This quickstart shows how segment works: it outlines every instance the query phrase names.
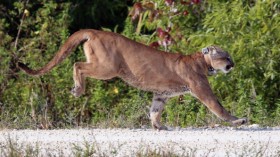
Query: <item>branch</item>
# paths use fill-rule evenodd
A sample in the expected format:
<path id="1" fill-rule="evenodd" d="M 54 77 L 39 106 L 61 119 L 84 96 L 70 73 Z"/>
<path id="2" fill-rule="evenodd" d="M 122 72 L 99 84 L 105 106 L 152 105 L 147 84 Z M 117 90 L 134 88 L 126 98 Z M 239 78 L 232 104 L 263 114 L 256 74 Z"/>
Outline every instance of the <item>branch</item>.
<path id="1" fill-rule="evenodd" d="M 26 9 L 26 5 L 29 3 L 29 0 L 26 0 L 26 1 L 23 8 L 23 12 L 20 23 L 16 38 L 14 47 L 16 52 L 19 38 L 21 32 L 22 26 L 25 16 L 26 16 L 24 10 Z"/>

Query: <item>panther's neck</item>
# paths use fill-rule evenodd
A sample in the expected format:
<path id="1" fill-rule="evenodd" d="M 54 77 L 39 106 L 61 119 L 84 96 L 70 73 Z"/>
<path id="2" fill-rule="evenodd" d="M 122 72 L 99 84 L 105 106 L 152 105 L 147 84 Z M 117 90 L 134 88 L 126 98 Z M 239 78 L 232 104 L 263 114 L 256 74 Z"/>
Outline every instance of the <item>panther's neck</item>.
<path id="1" fill-rule="evenodd" d="M 199 52 L 189 55 L 186 56 L 186 60 L 190 61 L 191 62 L 193 63 L 191 64 L 198 64 L 196 65 L 202 68 L 200 69 L 205 69 L 205 74 L 208 75 L 212 75 L 216 73 L 216 70 L 212 67 L 210 59 L 201 52 Z"/>
<path id="2" fill-rule="evenodd" d="M 203 57 L 206 63 L 207 69 L 208 71 L 208 75 L 212 75 L 216 74 L 216 70 L 212 67 L 211 62 L 209 56 L 204 54 L 201 52 L 201 54 Z"/>

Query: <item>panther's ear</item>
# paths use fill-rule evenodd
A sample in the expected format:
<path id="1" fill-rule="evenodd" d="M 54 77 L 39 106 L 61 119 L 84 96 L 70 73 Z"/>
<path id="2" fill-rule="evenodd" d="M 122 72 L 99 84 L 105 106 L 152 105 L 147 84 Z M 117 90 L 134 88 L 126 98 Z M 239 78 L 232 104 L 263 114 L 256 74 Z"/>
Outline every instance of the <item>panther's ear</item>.
<path id="1" fill-rule="evenodd" d="M 209 53 L 209 49 L 206 47 L 207 48 L 202 48 L 202 52 L 204 55 Z"/>
<path id="2" fill-rule="evenodd" d="M 211 55 L 216 55 L 217 53 L 217 47 L 216 46 L 212 46 L 210 47 L 211 51 Z"/>

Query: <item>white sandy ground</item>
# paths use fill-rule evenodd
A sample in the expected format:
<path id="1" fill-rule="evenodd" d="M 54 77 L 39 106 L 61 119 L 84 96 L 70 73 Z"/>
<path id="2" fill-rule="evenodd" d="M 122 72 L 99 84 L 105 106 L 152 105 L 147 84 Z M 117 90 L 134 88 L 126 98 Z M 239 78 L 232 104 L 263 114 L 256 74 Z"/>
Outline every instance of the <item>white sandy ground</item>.
<path id="1" fill-rule="evenodd" d="M 252 125 L 236 128 L 228 127 L 206 128 L 186 128 L 176 129 L 169 131 L 157 131 L 150 129 L 82 129 L 60 130 L 4 130 L 0 131 L 0 152 L 1 157 L 9 144 L 8 140 L 11 141 L 21 149 L 32 148 L 37 148 L 39 151 L 39 156 L 76 156 L 79 148 L 84 150 L 88 147 L 95 151 L 95 154 L 91 156 L 134 156 L 147 153 L 147 151 L 151 151 L 161 153 L 171 153 L 180 156 L 265 156 L 280 156 L 280 127 L 268 128 L 261 128 L 257 125 Z"/>

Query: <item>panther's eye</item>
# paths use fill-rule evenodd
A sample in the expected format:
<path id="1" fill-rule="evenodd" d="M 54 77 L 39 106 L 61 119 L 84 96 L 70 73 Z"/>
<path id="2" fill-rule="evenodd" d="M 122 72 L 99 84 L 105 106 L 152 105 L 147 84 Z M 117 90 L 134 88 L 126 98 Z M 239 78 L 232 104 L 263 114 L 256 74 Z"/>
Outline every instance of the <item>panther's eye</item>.
<path id="1" fill-rule="evenodd" d="M 231 62 L 231 58 L 229 57 L 227 57 L 226 60 L 230 62 Z"/>

